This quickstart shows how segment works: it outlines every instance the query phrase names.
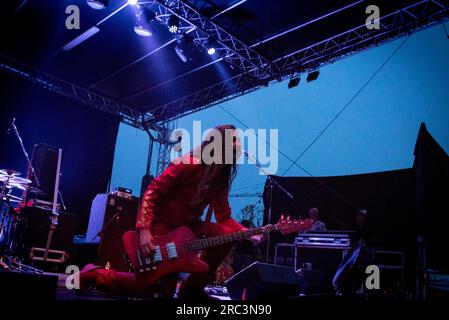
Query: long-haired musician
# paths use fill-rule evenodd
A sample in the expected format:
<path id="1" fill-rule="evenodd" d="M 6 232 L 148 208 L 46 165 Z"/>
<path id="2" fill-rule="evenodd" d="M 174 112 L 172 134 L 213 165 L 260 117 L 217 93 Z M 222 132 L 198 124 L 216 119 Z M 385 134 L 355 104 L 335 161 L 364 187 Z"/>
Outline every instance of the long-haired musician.
<path id="1" fill-rule="evenodd" d="M 136 227 L 139 232 L 141 250 L 149 256 L 154 248 L 154 237 L 166 234 L 181 226 L 187 226 L 198 236 L 211 236 L 229 233 L 246 229 L 231 217 L 231 209 L 228 202 L 228 194 L 237 171 L 237 160 L 240 155 L 240 142 L 237 135 L 236 128 L 232 125 L 221 125 L 211 131 L 201 145 L 182 157 L 178 158 L 169 165 L 161 175 L 152 181 L 143 195 L 137 219 Z M 145 284 L 140 281 L 131 273 L 125 273 L 88 266 L 81 273 L 81 287 L 85 288 L 94 285 L 115 294 L 132 295 L 145 289 Z M 191 274 L 180 290 L 179 297 L 204 297 L 204 287 L 215 279 L 215 271 L 231 249 L 232 243 L 207 249 L 202 252 L 202 258 L 209 266 L 208 272 L 204 273 Z M 177 274 L 164 277 L 161 282 L 164 296 L 172 296 L 176 284 Z M 213 207 L 216 223 L 201 220 L 204 211 L 209 205 Z"/>

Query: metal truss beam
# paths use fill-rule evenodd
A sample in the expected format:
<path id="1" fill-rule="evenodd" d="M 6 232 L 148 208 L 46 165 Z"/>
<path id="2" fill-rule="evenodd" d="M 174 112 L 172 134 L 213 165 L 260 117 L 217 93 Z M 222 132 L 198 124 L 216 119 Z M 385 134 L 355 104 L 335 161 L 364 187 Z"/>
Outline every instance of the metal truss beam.
<path id="1" fill-rule="evenodd" d="M 156 166 L 156 177 L 159 176 L 170 163 L 171 161 L 170 157 L 171 151 L 173 144 L 170 140 L 171 135 L 175 127 L 175 121 L 168 121 L 159 126 L 157 132 L 158 152 L 158 156 Z"/>
<path id="2" fill-rule="evenodd" d="M 422 0 L 384 16 L 379 17 L 380 29 L 368 29 L 366 25 L 362 25 L 277 59 L 273 61 L 277 66 L 278 74 L 262 82 L 243 73 L 219 83 L 208 87 L 164 105 L 149 110 L 152 114 L 146 115 L 145 120 L 146 124 L 175 119 L 212 106 L 253 91 L 271 82 L 275 79 L 280 80 L 286 79 L 292 75 L 307 72 L 362 51 L 366 50 L 433 26 L 447 20 L 449 15 L 449 0 Z"/>
<path id="3" fill-rule="evenodd" d="M 324 63 L 329 63 L 333 61 L 388 41 L 394 40 L 408 34 L 416 32 L 424 27 L 427 28 L 439 23 L 449 17 L 449 1 L 445 0 L 423 0 L 379 18 L 380 29 L 368 29 L 365 24 L 361 25 L 357 27 L 287 55 L 274 61 L 283 73 L 299 72 L 318 68 Z"/>
<path id="4" fill-rule="evenodd" d="M 208 87 L 169 103 L 158 107 L 152 110 L 151 113 L 146 115 L 144 124 L 148 126 L 154 125 L 156 123 L 175 119 L 220 103 L 245 94 L 258 89 L 263 86 L 268 86 L 268 81 L 262 83 L 257 79 L 245 73 L 233 77 L 214 85 Z"/>
<path id="5" fill-rule="evenodd" d="M 35 69 L 9 57 L 0 54 L 0 68 L 13 74 L 28 80 L 56 93 L 70 98 L 98 109 L 120 117 L 122 122 L 137 128 L 144 129 L 143 124 L 144 114 L 128 106 L 119 103 L 108 98 L 76 85 L 39 70 Z"/>
<path id="6" fill-rule="evenodd" d="M 216 53 L 231 65 L 248 74 L 258 79 L 266 79 L 271 78 L 277 73 L 276 66 L 248 45 L 244 43 L 204 16 L 183 1 L 177 0 L 158 0 L 154 2 L 157 6 L 156 17 L 162 23 L 166 25 L 171 14 L 176 16 L 182 21 L 178 32 L 190 32 L 192 30 L 194 41 L 197 45 L 205 48 L 207 37 L 213 37 L 217 42 Z"/>
<path id="7" fill-rule="evenodd" d="M 251 49 L 273 40 L 300 29 L 311 24 L 324 19 L 340 12 L 346 10 L 359 4 L 366 0 L 359 0 L 346 6 L 327 13 L 312 20 L 295 26 L 287 30 L 286 30 L 250 45 Z M 136 97 L 168 83 L 179 79 L 185 76 L 193 73 L 223 60 L 223 58 L 219 58 L 187 72 L 186 72 L 164 82 L 148 88 L 139 91 L 123 99 L 123 101 L 126 101 Z M 247 1 L 248 0 L 242 0 L 221 12 L 213 16 L 211 19 L 215 19 L 216 17 L 233 8 Z M 186 32 L 193 31 L 192 29 Z"/>

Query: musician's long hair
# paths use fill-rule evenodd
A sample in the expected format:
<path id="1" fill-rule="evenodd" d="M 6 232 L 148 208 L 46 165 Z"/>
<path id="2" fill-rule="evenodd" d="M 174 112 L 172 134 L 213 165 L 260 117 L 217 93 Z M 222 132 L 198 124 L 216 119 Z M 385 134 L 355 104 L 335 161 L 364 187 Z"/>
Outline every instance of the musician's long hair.
<path id="1" fill-rule="evenodd" d="M 237 173 L 237 165 L 236 163 L 240 150 L 232 150 L 237 153 L 233 155 L 233 159 L 232 163 L 226 163 L 225 159 L 226 147 L 226 137 L 229 137 L 224 133 L 228 130 L 235 131 L 236 127 L 233 125 L 221 125 L 213 128 L 219 132 L 222 139 L 221 143 L 222 147 L 221 153 L 218 157 L 222 159 L 221 163 L 216 163 L 206 164 L 203 159 L 205 148 L 214 141 L 214 135 L 209 134 L 199 146 L 191 151 L 189 155 L 192 156 L 201 161 L 201 165 L 205 166 L 204 173 L 198 188 L 197 196 L 194 197 L 191 202 L 193 205 L 201 203 L 206 195 L 210 196 L 216 193 L 228 193 L 231 187 L 233 181 Z M 213 151 L 209 156 L 214 156 Z"/>

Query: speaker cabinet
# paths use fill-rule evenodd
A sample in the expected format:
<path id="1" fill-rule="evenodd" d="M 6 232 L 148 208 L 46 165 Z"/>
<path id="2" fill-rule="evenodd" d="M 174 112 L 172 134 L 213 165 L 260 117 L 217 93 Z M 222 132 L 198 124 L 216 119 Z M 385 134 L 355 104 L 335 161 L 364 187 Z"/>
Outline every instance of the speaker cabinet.
<path id="1" fill-rule="evenodd" d="M 272 299 L 285 299 L 289 297 L 297 296 L 300 290 L 300 280 L 293 267 L 282 266 L 263 263 L 255 262 L 230 278 L 225 282 L 230 296 L 234 300 L 249 300 Z"/>
<path id="2" fill-rule="evenodd" d="M 31 161 L 36 174 L 33 176 L 30 167 L 28 170 L 28 178 L 32 181 L 31 186 L 36 188 L 44 192 L 38 194 L 37 198 L 47 201 L 53 201 L 55 183 L 58 159 L 58 148 L 44 144 L 36 144 L 34 146 Z"/>
<path id="3" fill-rule="evenodd" d="M 7 302 L 22 303 L 25 308 L 29 307 L 29 302 L 51 302 L 56 300 L 58 276 L 54 275 L 48 275 L 20 272 L 0 272 L 0 281 L 1 287 L 0 294 L 0 298 L 3 303 Z M 17 312 L 21 309 L 13 309 L 11 305 L 11 309 Z M 3 307 L 7 307 L 7 305 L 3 305 Z"/>
<path id="4" fill-rule="evenodd" d="M 136 220 L 140 201 L 136 196 L 129 199 L 110 194 L 103 194 L 97 196 L 92 203 L 92 207 L 88 230 L 86 237 L 86 242 L 94 242 L 101 238 L 98 253 L 97 264 L 103 266 L 109 263 L 112 268 L 119 271 L 127 271 L 128 267 L 124 259 L 124 251 L 122 243 L 122 235 L 127 231 L 135 229 Z M 99 233 L 99 237 L 95 236 Z"/>

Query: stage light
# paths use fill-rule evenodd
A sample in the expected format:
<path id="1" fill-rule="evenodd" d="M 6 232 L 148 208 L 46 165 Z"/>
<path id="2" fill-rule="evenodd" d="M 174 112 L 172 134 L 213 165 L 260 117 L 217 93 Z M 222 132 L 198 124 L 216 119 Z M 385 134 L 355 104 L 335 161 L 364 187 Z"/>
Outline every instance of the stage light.
<path id="1" fill-rule="evenodd" d="M 72 49 L 85 41 L 99 32 L 100 30 L 97 26 L 93 26 L 80 35 L 63 46 L 62 48 L 64 51 L 68 51 Z"/>
<path id="2" fill-rule="evenodd" d="M 144 7 L 143 9 L 139 9 L 136 14 L 137 19 L 136 23 L 134 27 L 134 31 L 140 36 L 148 37 L 153 35 L 153 31 L 152 22 L 155 19 L 156 15 L 153 11 L 149 9 Z"/>
<path id="3" fill-rule="evenodd" d="M 209 37 L 206 43 L 207 54 L 212 55 L 216 53 L 217 42 L 214 37 Z"/>
<path id="4" fill-rule="evenodd" d="M 173 15 L 171 15 L 168 20 L 167 23 L 168 28 L 171 33 L 177 33 L 180 26 L 180 20 L 177 16 Z"/>
<path id="5" fill-rule="evenodd" d="M 175 51 L 180 59 L 185 63 L 191 60 L 192 58 L 194 47 L 193 38 L 191 37 L 187 34 L 184 34 L 178 38 L 176 48 L 175 46 Z"/>
<path id="6" fill-rule="evenodd" d="M 289 82 L 288 85 L 288 89 L 290 89 L 299 85 L 300 81 L 300 77 L 298 76 L 296 77 L 292 77 Z"/>
<path id="7" fill-rule="evenodd" d="M 131 5 L 137 5 L 138 1 L 139 0 L 128 0 L 128 3 Z"/>
<path id="8" fill-rule="evenodd" d="M 104 9 L 107 5 L 108 7 L 109 1 L 107 0 L 88 0 L 86 1 L 89 6 L 94 9 L 99 10 Z"/>
<path id="9" fill-rule="evenodd" d="M 135 33 L 139 35 L 140 36 L 149 37 L 153 35 L 153 33 L 152 29 L 147 26 L 140 24 L 139 21 L 135 24 L 134 29 Z"/>
<path id="10" fill-rule="evenodd" d="M 210 47 L 212 48 L 208 48 L 207 52 L 210 56 L 211 55 L 215 54 L 216 50 L 214 47 Z"/>
<path id="11" fill-rule="evenodd" d="M 175 48 L 175 51 L 180 59 L 185 63 L 190 60 L 190 57 L 186 54 L 185 50 L 184 50 L 177 45 Z"/>
<path id="12" fill-rule="evenodd" d="M 310 82 L 313 81 L 317 79 L 320 73 L 319 70 L 317 70 L 309 72 L 306 80 L 308 81 L 306 82 Z"/>

